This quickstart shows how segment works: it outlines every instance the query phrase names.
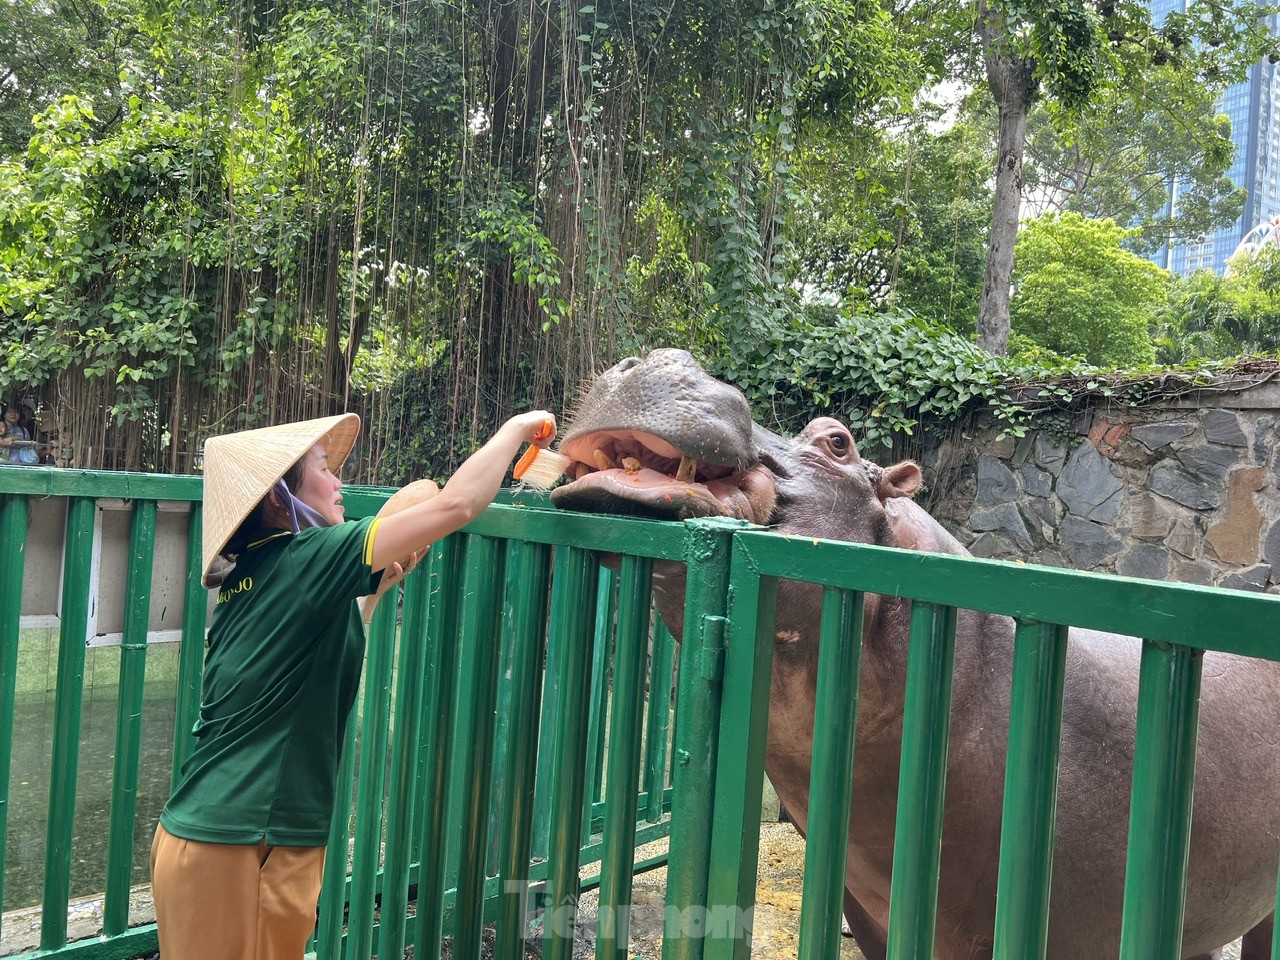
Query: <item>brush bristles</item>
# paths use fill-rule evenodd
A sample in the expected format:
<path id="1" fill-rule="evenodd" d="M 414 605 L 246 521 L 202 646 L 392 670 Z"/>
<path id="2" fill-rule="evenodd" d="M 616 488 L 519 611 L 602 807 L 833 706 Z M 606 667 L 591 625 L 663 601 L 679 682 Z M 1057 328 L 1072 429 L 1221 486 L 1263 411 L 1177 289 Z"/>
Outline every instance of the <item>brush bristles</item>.
<path id="1" fill-rule="evenodd" d="M 521 476 L 520 482 L 530 487 L 540 490 L 547 490 L 562 476 L 572 463 L 571 458 L 547 449 L 542 449 Z"/>

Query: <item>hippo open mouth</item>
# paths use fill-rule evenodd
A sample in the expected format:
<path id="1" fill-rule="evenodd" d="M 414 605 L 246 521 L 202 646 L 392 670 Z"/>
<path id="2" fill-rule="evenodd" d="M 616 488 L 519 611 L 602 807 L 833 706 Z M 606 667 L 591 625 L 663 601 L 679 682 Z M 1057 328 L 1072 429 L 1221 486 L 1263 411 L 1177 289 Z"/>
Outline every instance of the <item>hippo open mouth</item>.
<path id="1" fill-rule="evenodd" d="M 707 375 L 687 352 L 669 349 L 652 351 L 646 359 L 628 358 L 601 375 L 584 398 L 558 450 L 571 459 L 570 482 L 552 491 L 551 498 L 556 507 L 586 512 L 626 514 L 662 519 L 687 519 L 710 516 L 725 516 L 766 524 L 777 501 L 773 475 L 761 462 L 749 407 L 741 392 Z"/>
<path id="2" fill-rule="evenodd" d="M 710 516 L 726 516 L 765 524 L 773 508 L 773 481 L 768 471 L 759 465 L 741 469 L 735 464 L 689 455 L 663 437 L 636 429 L 599 430 L 575 436 L 563 443 L 559 451 L 573 461 L 568 472 L 573 481 L 552 491 L 551 498 L 557 507 L 588 512 L 624 513 L 662 519 L 685 519 Z"/>

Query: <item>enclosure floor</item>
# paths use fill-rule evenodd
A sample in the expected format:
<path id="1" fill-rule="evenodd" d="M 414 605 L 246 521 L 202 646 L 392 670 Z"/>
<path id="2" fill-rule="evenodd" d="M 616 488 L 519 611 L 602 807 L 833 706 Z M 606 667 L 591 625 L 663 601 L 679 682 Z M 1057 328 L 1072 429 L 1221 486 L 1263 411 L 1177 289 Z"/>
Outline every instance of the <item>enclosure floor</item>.
<path id="1" fill-rule="evenodd" d="M 797 953 L 804 861 L 804 843 L 792 825 L 785 823 L 762 823 L 761 829 L 756 908 L 753 926 L 752 955 L 766 960 L 795 960 Z M 662 960 L 662 924 L 666 892 L 666 868 L 635 876 L 633 884 L 633 910 L 631 916 L 630 956 L 642 960 Z M 595 893 L 583 897 L 580 904 L 581 918 L 589 931 L 594 925 L 597 900 Z M 840 960 L 865 960 L 850 938 L 842 938 Z M 652 857 L 663 851 L 668 841 L 662 840 L 640 849 L 636 858 Z M 579 941 L 575 946 L 575 957 L 594 956 L 594 943 Z"/>
<path id="2" fill-rule="evenodd" d="M 758 862 L 757 904 L 753 925 L 752 956 L 761 960 L 795 960 L 797 953 L 804 861 L 804 841 L 789 823 L 765 823 L 761 825 L 760 852 Z M 638 960 L 662 960 L 662 921 L 666 890 L 666 869 L 659 869 L 635 877 L 630 955 Z M 594 941 L 588 931 L 593 930 L 597 900 L 595 893 L 584 896 L 580 906 L 585 929 L 575 944 L 574 960 L 594 957 Z M 866 960 L 850 938 L 844 937 L 841 944 L 840 960 Z M 638 850 L 637 858 L 652 857 L 663 851 L 667 843 L 665 839 Z M 1225 949 L 1222 960 L 1240 960 L 1240 945 L 1238 941 Z"/>

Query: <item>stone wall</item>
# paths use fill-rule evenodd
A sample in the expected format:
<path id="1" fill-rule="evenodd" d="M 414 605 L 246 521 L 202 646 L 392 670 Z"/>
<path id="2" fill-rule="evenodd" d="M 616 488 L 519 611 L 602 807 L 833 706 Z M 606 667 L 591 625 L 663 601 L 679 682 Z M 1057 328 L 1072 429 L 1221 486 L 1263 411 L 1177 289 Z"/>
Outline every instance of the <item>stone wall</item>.
<path id="1" fill-rule="evenodd" d="M 1017 439 L 996 440 L 996 429 L 983 430 L 973 439 L 945 441 L 926 451 L 923 466 L 931 484 L 932 511 L 975 555 L 1151 578 L 1280 593 L 1280 444 L 1276 443 L 1280 413 L 1280 386 L 1264 383 L 1247 390 L 1223 394 L 1204 392 L 1165 409 L 1109 407 L 1093 409 L 1077 418 L 1069 437 L 1042 432 Z"/>

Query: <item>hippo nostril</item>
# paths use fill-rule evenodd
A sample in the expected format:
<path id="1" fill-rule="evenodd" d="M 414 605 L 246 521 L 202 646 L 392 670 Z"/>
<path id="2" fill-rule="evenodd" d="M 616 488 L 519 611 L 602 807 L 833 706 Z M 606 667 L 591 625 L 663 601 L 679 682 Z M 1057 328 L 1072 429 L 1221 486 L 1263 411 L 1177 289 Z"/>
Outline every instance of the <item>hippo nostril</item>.
<path id="1" fill-rule="evenodd" d="M 638 357 L 627 357 L 617 363 L 613 369 L 617 372 L 624 372 L 642 364 L 642 359 Z"/>

